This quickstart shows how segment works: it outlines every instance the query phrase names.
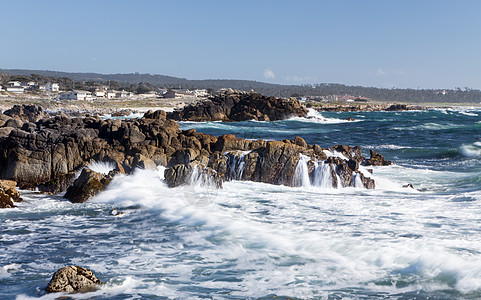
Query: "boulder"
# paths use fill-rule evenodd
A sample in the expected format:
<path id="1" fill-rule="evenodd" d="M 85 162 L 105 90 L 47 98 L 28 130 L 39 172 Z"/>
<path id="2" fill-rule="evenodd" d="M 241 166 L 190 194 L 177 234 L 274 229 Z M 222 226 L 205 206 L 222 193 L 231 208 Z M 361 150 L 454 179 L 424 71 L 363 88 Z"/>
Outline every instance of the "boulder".
<path id="1" fill-rule="evenodd" d="M 75 179 L 75 172 L 70 172 L 70 173 L 58 175 L 58 176 L 46 182 L 42 183 L 40 183 L 37 187 L 39 191 L 55 195 L 63 192 L 67 190 L 68 187 L 72 185 Z"/>
<path id="2" fill-rule="evenodd" d="M 15 181 L 7 180 L 0 180 L 0 208 L 11 208 L 16 207 L 13 202 L 19 202 L 23 201 L 19 193 L 16 189 L 16 183 Z"/>
<path id="3" fill-rule="evenodd" d="M 109 184 L 111 179 L 105 175 L 91 170 L 87 168 L 84 168 L 81 173 L 79 177 L 74 181 L 73 185 L 68 188 L 66 194 L 63 196 L 68 199 L 74 203 L 81 203 L 85 202 L 89 199 L 105 189 L 108 184 Z"/>
<path id="4" fill-rule="evenodd" d="M 156 164 L 149 158 L 139 153 L 136 153 L 136 154 L 133 161 L 133 166 L 138 168 L 143 169 L 156 170 L 157 168 Z"/>
<path id="5" fill-rule="evenodd" d="M 81 267 L 72 265 L 73 266 L 64 267 L 55 272 L 46 289 L 48 293 L 62 292 L 66 292 L 70 293 L 77 292 L 88 292 L 96 289 L 97 286 L 101 284 L 101 281 L 94 275 L 92 271 L 86 268 Z"/>

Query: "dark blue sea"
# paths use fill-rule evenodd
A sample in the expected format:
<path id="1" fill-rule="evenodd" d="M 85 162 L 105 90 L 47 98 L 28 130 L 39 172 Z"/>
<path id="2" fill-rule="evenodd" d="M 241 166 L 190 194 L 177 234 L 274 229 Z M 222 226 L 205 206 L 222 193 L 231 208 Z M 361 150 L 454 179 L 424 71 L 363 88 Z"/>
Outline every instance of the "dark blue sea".
<path id="1" fill-rule="evenodd" d="M 310 112 L 309 117 L 274 122 L 202 123 L 181 123 L 181 128 L 217 135 L 232 133 L 242 138 L 276 140 L 302 137 L 310 144 L 318 144 L 325 148 L 339 144 L 361 147 L 366 156 L 371 148 L 396 163 L 392 166 L 374 167 L 372 177 L 376 182 L 376 189 L 368 190 L 358 187 L 335 188 L 306 183 L 298 188 L 240 181 L 225 182 L 223 190 L 197 184 L 169 189 L 163 181 L 163 167 L 157 171 L 137 170 L 133 175 L 116 177 L 106 191 L 83 204 L 73 204 L 58 196 L 50 196 L 30 191 L 20 191 L 25 200 L 17 208 L 0 210 L 0 299 L 55 299 L 62 294 L 46 294 L 45 289 L 53 273 L 61 267 L 72 264 L 90 268 L 105 284 L 99 290 L 85 294 L 67 295 L 73 299 L 481 299 L 481 108 L 460 108 L 399 112 Z M 96 163 L 90 166 L 99 171 L 109 171 L 109 164 Z"/>

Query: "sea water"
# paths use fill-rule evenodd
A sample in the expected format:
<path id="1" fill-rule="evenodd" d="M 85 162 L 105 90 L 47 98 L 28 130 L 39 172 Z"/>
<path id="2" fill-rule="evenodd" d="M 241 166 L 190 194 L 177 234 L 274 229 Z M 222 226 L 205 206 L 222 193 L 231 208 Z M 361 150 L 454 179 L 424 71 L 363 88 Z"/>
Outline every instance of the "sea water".
<path id="1" fill-rule="evenodd" d="M 171 189 L 163 182 L 163 170 L 136 170 L 134 174 L 116 176 L 106 190 L 84 204 L 73 204 L 58 196 L 49 196 L 22 190 L 23 201 L 17 208 L 0 210 L 0 299 L 56 299 L 59 295 L 46 294 L 45 288 L 53 273 L 61 267 L 73 264 L 89 268 L 106 284 L 92 293 L 68 295 L 74 299 L 270 299 L 287 298 L 312 299 L 479 299 L 481 295 L 481 111 L 475 108 L 399 112 L 310 113 L 309 117 L 275 122 L 199 123 L 183 122 L 180 127 L 216 135 L 233 133 L 242 138 L 276 140 L 301 136 L 310 144 L 318 144 L 324 147 L 340 144 L 361 146 L 365 156 L 371 148 L 397 163 L 393 166 L 372 168 L 377 189 L 367 190 L 357 185 L 335 189 L 329 183 L 329 173 L 322 171 L 322 162 L 315 166 L 319 173 L 311 183 L 305 177 L 303 166 L 298 166 L 299 188 L 232 180 L 225 183 L 222 189 L 196 183 Z M 107 171 L 111 166 L 93 163 L 95 169 Z M 346 117 L 355 118 L 354 122 L 345 121 Z M 403 188 L 410 183 L 415 188 Z"/>

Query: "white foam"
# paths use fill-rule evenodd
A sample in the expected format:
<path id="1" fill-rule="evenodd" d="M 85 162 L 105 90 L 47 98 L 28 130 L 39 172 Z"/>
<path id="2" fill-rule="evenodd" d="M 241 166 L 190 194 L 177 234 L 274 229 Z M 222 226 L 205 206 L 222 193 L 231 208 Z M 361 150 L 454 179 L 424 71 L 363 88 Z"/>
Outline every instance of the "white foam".
<path id="1" fill-rule="evenodd" d="M 475 144 L 471 145 L 462 145 L 460 148 L 461 153 L 465 156 L 468 157 L 477 157 L 481 156 L 481 148 L 479 148 L 479 146 Z"/>
<path id="2" fill-rule="evenodd" d="M 328 295 L 332 290 L 358 288 L 391 294 L 445 288 L 468 292 L 481 288 L 481 259 L 478 223 L 481 207 L 475 202 L 456 202 L 429 192 L 421 193 L 400 187 L 405 178 L 429 184 L 438 181 L 442 184 L 457 177 L 457 173 L 408 168 L 397 166 L 373 167 L 375 180 L 380 189 L 372 190 L 348 188 L 332 189 L 278 186 L 252 182 L 230 181 L 201 203 L 190 198 L 202 196 L 203 188 L 194 186 L 194 194 L 187 193 L 185 187 L 169 189 L 161 179 L 160 170 L 137 170 L 131 176 L 116 176 L 107 190 L 81 206 L 54 198 L 37 201 L 26 197 L 26 212 L 51 212 L 49 216 L 33 220 L 18 218 L 17 213 L 5 221 L 6 228 L 31 230 L 31 234 L 11 236 L 19 241 L 12 248 L 15 255 L 39 246 L 36 242 L 37 231 L 45 236 L 72 240 L 87 237 L 90 257 L 72 257 L 72 261 L 108 275 L 111 279 L 98 291 L 73 297 L 107 298 L 119 295 L 182 298 L 200 297 L 216 291 L 227 291 L 230 297 L 257 298 L 272 294 L 312 298 Z M 51 263 L 47 257 L 28 265 L 27 270 L 56 270 L 60 265 Z M 379 281 L 407 281 L 414 282 L 402 288 L 373 284 Z M 112 207 L 126 214 L 120 219 L 110 215 Z M 481 199 L 477 191 L 465 196 Z M 109 235 L 107 239 L 98 239 L 102 234 Z M 32 299 L 25 294 L 18 299 Z M 92 213 L 99 211 L 100 215 L 92 217 Z M 384 182 L 375 176 L 386 178 Z M 96 263 L 89 267 L 88 261 Z"/>
<path id="3" fill-rule="evenodd" d="M 293 120 L 297 121 L 314 123 L 325 124 L 335 124 L 351 122 L 358 122 L 359 120 L 352 121 L 335 118 L 329 118 L 325 117 L 319 112 L 309 107 L 307 117 L 292 117 L 288 120 Z"/>
<path id="4" fill-rule="evenodd" d="M 111 162 L 103 162 L 93 161 L 87 166 L 90 170 L 106 175 L 111 171 L 115 169 L 115 164 Z"/>

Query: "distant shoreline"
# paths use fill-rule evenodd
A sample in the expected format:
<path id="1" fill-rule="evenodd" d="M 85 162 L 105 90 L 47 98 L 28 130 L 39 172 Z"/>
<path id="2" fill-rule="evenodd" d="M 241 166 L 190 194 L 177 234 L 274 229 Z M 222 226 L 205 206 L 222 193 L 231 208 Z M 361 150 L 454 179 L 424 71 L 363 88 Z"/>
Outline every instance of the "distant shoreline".
<path id="1" fill-rule="evenodd" d="M 172 111 L 175 109 L 180 109 L 187 105 L 201 101 L 204 99 L 182 98 L 173 99 L 161 98 L 133 99 L 111 100 L 102 99 L 102 100 L 89 101 L 55 100 L 45 99 L 45 96 L 37 95 L 19 95 L 15 96 L 7 95 L 0 95 L 0 112 L 9 109 L 15 105 L 30 104 L 38 105 L 47 110 L 60 111 L 79 111 L 102 114 L 108 113 L 112 113 L 124 110 L 130 110 L 134 113 L 142 113 L 152 109 L 161 109 L 167 111 Z M 384 102 L 374 101 L 366 103 L 334 101 L 332 102 L 309 102 L 305 103 L 308 108 L 312 108 L 319 111 L 383 111 L 393 105 L 405 105 L 409 108 L 399 110 L 417 110 L 439 108 L 458 108 L 481 107 L 481 104 L 469 103 L 420 103 L 398 102 Z"/>

